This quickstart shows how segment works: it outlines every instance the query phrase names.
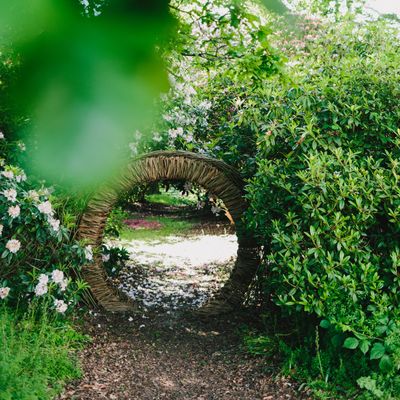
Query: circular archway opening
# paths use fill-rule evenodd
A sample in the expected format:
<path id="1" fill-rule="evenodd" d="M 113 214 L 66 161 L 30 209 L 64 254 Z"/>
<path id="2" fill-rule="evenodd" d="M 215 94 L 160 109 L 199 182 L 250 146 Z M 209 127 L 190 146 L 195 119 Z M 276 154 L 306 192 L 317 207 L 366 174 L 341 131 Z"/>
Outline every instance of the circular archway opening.
<path id="1" fill-rule="evenodd" d="M 223 202 L 213 194 L 189 182 L 177 181 L 164 181 L 138 188 L 120 197 L 107 220 L 102 250 L 102 261 L 109 278 L 119 290 L 144 311 L 169 312 L 195 310 L 201 307 L 217 294 L 228 280 L 236 261 L 238 245 L 234 222 Z"/>
<path id="2" fill-rule="evenodd" d="M 108 218 L 122 194 L 131 192 L 133 188 L 165 181 L 176 181 L 189 182 L 203 188 L 222 201 L 235 225 L 237 240 L 237 255 L 229 277 L 223 286 L 214 297 L 207 302 L 201 309 L 205 314 L 216 314 L 231 311 L 240 305 L 259 264 L 259 250 L 251 233 L 247 230 L 242 218 L 248 205 L 244 199 L 243 182 L 240 176 L 233 168 L 221 161 L 200 155 L 187 152 L 175 152 L 161 151 L 148 154 L 137 159 L 130 163 L 118 179 L 106 185 L 93 195 L 83 216 L 79 228 L 79 237 L 95 248 L 96 256 L 94 262 L 84 267 L 83 272 L 95 299 L 101 306 L 110 311 L 126 311 L 134 309 L 132 301 L 117 290 L 105 273 L 103 260 L 100 251 L 103 241 Z"/>

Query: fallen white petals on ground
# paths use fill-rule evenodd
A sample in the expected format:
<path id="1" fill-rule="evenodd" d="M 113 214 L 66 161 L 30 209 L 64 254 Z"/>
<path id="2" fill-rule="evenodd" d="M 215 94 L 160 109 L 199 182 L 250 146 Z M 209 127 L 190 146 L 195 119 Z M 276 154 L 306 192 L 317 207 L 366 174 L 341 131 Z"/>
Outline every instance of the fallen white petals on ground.
<path id="1" fill-rule="evenodd" d="M 235 261 L 238 247 L 236 235 L 199 235 L 201 236 L 179 237 L 171 236 L 160 240 L 146 241 L 132 240 L 134 241 L 113 240 L 108 243 L 113 246 L 122 246 L 130 252 L 130 260 L 118 275 L 119 288 L 137 303 L 145 309 L 173 310 L 198 308 L 208 300 L 221 287 L 228 277 Z"/>

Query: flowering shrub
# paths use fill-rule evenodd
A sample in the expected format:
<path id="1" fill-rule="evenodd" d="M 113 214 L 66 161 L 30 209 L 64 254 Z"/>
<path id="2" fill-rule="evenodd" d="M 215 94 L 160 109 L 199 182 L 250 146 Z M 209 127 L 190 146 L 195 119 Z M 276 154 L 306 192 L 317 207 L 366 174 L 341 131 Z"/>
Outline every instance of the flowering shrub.
<path id="1" fill-rule="evenodd" d="M 26 176 L 20 168 L 5 164 L 0 170 L 0 255 L 1 259 L 0 278 L 0 300 L 16 302 L 29 301 L 33 298 L 46 298 L 51 300 L 53 309 L 63 314 L 69 305 L 78 302 L 80 291 L 86 286 L 83 282 L 76 278 L 76 274 L 85 261 L 91 260 L 91 250 L 70 241 L 67 229 L 62 226 L 49 199 L 51 195 L 49 190 L 44 188 L 33 190 L 27 182 Z"/>

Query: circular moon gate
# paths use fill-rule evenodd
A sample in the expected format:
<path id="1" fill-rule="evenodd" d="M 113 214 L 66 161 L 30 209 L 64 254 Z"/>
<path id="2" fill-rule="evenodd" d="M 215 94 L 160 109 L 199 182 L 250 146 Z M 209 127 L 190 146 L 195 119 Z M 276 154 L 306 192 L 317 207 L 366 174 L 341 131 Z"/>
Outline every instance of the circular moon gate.
<path id="1" fill-rule="evenodd" d="M 198 312 L 208 314 L 217 314 L 230 311 L 241 305 L 244 297 L 259 265 L 259 250 L 253 237 L 246 229 L 242 217 L 247 207 L 243 191 L 244 183 L 237 171 L 232 167 L 221 161 L 193 153 L 180 151 L 160 151 L 149 153 L 134 160 L 126 167 L 123 174 L 113 183 L 99 190 L 90 200 L 86 210 L 81 219 L 78 232 L 79 237 L 96 248 L 102 244 L 106 221 L 108 216 L 121 193 L 127 192 L 137 185 L 166 180 L 182 180 L 196 183 L 222 200 L 229 211 L 235 223 L 238 245 L 238 252 L 236 261 L 229 278 L 225 284 L 215 296 L 208 301 Z M 111 284 L 105 273 L 100 255 L 95 255 L 94 261 L 83 268 L 83 274 L 96 301 L 108 311 L 128 311 L 134 309 L 134 305 Z"/>

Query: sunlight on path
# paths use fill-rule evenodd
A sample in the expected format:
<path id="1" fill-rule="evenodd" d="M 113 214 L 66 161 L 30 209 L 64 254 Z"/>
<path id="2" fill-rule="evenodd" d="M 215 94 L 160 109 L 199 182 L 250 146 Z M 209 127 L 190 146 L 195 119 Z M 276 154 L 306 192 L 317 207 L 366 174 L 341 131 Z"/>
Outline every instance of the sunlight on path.
<path id="1" fill-rule="evenodd" d="M 238 246 L 236 235 L 199 235 L 201 236 L 181 237 L 171 236 L 162 240 L 146 241 L 112 241 L 112 244 L 125 247 L 131 255 L 130 260 L 119 276 L 120 288 L 130 297 L 146 309 L 161 309 L 169 311 L 180 309 L 192 309 L 201 306 L 214 293 L 221 287 L 227 278 L 235 260 Z"/>

